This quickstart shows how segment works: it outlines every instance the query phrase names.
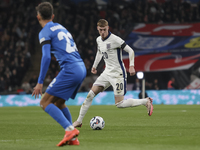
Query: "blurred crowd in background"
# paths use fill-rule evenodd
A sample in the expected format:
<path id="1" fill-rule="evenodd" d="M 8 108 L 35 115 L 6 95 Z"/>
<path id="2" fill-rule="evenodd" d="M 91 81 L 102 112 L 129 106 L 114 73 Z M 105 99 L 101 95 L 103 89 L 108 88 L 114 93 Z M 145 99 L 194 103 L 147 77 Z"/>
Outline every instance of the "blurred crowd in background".
<path id="1" fill-rule="evenodd" d="M 26 72 L 31 65 L 31 55 L 34 54 L 34 37 L 36 36 L 35 29 L 35 25 L 39 23 L 36 22 L 35 16 L 33 12 L 35 11 L 34 4 L 27 3 L 19 1 L 8 1 L 0 1 L 0 92 L 9 91 L 17 91 L 22 85 L 22 81 Z"/>
<path id="2" fill-rule="evenodd" d="M 77 45 L 78 49 L 87 69 L 87 77 L 80 90 L 81 92 L 88 91 L 96 78 L 96 76 L 92 75 L 90 70 L 94 61 L 96 52 L 96 39 L 98 35 L 96 28 L 96 23 L 100 18 L 104 18 L 108 20 L 111 32 L 124 38 L 130 30 L 132 30 L 136 23 L 155 23 L 159 24 L 166 23 L 187 23 L 200 21 L 200 3 L 193 4 L 179 0 L 160 0 L 160 4 L 152 0 L 136 0 L 132 1 L 118 0 L 119 1 L 109 0 L 107 4 L 98 4 L 95 0 L 90 0 L 78 3 L 74 3 L 69 0 L 49 0 L 53 3 L 55 16 L 54 21 L 60 23 L 70 31 Z M 31 93 L 34 86 L 36 85 L 39 74 L 39 69 L 37 73 L 30 76 L 28 81 L 23 79 L 27 71 L 36 63 L 30 58 L 34 55 L 41 55 L 41 50 L 37 53 L 36 49 L 39 45 L 38 38 L 38 34 L 41 28 L 36 18 L 36 13 L 35 8 L 42 0 L 26 1 L 28 0 L 1 0 L 0 3 L 0 92 L 25 93 Z M 175 86 L 175 80 L 170 88 L 163 80 L 171 81 L 171 76 L 162 80 L 155 78 L 146 81 L 146 89 L 155 89 L 155 90 L 171 88 L 179 89 L 179 87 Z M 44 84 L 48 85 L 59 72 L 59 66 L 55 59 L 52 55 L 52 60 Z M 141 90 L 141 82 L 134 76 L 132 81 L 128 77 L 128 82 L 132 85 L 130 89 L 133 90 Z M 101 63 L 98 69 L 98 73 L 101 73 L 104 67 L 104 63 Z"/>

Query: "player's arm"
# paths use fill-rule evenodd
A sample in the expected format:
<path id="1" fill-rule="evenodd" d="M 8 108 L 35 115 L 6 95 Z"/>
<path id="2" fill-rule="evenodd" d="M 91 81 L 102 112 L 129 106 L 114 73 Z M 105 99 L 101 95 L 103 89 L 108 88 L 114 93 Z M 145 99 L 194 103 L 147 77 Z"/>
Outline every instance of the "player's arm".
<path id="1" fill-rule="evenodd" d="M 99 50 L 97 52 L 93 66 L 91 70 L 92 73 L 95 74 L 97 73 L 97 70 L 96 69 L 98 65 L 102 58 L 102 55 Z"/>
<path id="2" fill-rule="evenodd" d="M 34 88 L 34 92 L 33 90 L 32 96 L 36 95 L 35 96 L 35 99 L 37 96 L 38 98 L 40 93 L 42 95 L 43 82 L 49 67 L 51 59 L 51 55 L 50 48 L 51 50 L 51 46 L 48 42 L 48 44 L 44 44 L 42 47 L 42 57 L 41 61 L 40 72 L 37 85 Z"/>
<path id="3" fill-rule="evenodd" d="M 121 47 L 122 49 L 129 53 L 129 72 L 131 76 L 135 75 L 134 62 L 135 55 L 133 49 L 128 45 L 124 42 Z"/>

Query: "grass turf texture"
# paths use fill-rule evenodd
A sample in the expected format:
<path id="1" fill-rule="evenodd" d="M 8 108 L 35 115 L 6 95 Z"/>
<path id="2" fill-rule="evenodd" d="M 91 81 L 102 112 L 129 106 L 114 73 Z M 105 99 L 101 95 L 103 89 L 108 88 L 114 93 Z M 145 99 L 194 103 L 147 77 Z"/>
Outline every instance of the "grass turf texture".
<path id="1" fill-rule="evenodd" d="M 117 108 L 114 106 L 91 106 L 83 121 L 83 127 L 79 128 L 80 132 L 79 138 L 80 144 L 79 146 L 70 146 L 56 147 L 56 144 L 64 137 L 64 131 L 61 126 L 39 107 L 4 107 L 0 108 L 0 150 L 54 150 L 58 149 L 83 150 L 128 150 L 189 150 L 187 149 L 196 150 L 200 150 L 200 118 L 199 120 L 200 109 L 200 105 L 154 105 L 154 113 L 150 118 L 147 114 L 146 108 L 144 106 L 122 109 Z M 105 119 L 105 128 L 102 130 L 92 130 L 89 125 L 89 122 L 91 118 L 98 115 Z M 73 122 L 77 117 L 79 112 L 80 106 L 69 106 L 73 118 Z"/>

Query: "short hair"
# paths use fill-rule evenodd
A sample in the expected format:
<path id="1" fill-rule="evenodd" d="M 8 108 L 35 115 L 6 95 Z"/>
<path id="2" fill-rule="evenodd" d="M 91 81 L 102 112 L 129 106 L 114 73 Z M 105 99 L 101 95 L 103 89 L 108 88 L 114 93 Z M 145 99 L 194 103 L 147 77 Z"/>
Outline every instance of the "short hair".
<path id="1" fill-rule="evenodd" d="M 108 21 L 104 19 L 100 19 L 97 23 L 97 26 L 102 27 L 108 26 Z"/>
<path id="2" fill-rule="evenodd" d="M 41 16 L 43 20 L 47 20 L 51 19 L 51 18 L 53 14 L 53 7 L 51 3 L 47 2 L 43 2 L 39 4 L 36 8 L 37 14 L 38 12 Z"/>

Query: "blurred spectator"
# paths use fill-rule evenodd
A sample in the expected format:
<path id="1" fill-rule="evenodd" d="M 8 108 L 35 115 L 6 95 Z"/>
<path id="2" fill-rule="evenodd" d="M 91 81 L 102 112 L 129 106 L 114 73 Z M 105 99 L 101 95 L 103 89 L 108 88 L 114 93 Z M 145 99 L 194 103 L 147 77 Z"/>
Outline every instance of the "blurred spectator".
<path id="1" fill-rule="evenodd" d="M 154 79 L 152 87 L 152 89 L 157 90 L 161 89 L 160 88 L 158 81 L 158 79 Z"/>
<path id="2" fill-rule="evenodd" d="M 135 82 L 133 85 L 133 88 L 131 89 L 136 90 L 138 91 L 141 90 L 142 85 L 141 84 L 139 79 L 137 78 L 136 77 Z"/>
<path id="3" fill-rule="evenodd" d="M 147 81 L 145 81 L 145 89 L 148 90 L 152 89 L 152 83 L 151 83 Z"/>
<path id="4" fill-rule="evenodd" d="M 179 88 L 176 82 L 175 83 L 175 79 L 176 78 L 172 77 L 171 78 L 168 82 L 167 88 L 170 89 L 179 89 Z"/>
<path id="5" fill-rule="evenodd" d="M 87 76 L 84 80 L 79 90 L 79 91 L 86 92 L 90 90 L 94 82 L 98 76 Z"/>
<path id="6" fill-rule="evenodd" d="M 175 78 L 171 77 L 172 78 L 168 81 L 167 88 L 169 89 L 173 89 L 175 88 L 171 85 L 175 82 Z"/>
<path id="7" fill-rule="evenodd" d="M 12 74 L 10 78 L 11 80 L 11 84 L 13 89 L 17 88 L 20 84 L 20 78 L 17 73 L 17 71 L 18 70 L 14 69 L 12 70 Z M 23 72 L 22 73 L 23 75 Z"/>
<path id="8" fill-rule="evenodd" d="M 38 81 L 38 77 L 35 75 L 33 75 L 30 80 L 29 82 L 31 87 L 34 88 L 36 85 Z"/>
<path id="9" fill-rule="evenodd" d="M 50 74 L 47 74 L 47 76 L 44 81 L 44 85 L 47 86 L 51 83 L 52 79 Z"/>
<path id="10" fill-rule="evenodd" d="M 8 74 L 6 74 L 4 79 L 5 79 L 6 84 L 4 88 L 4 90 L 9 91 L 13 90 L 12 89 L 11 80 L 11 76 Z"/>
<path id="11" fill-rule="evenodd" d="M 31 94 L 32 93 L 32 89 L 31 86 L 28 81 L 24 81 L 22 84 L 21 88 L 25 91 L 26 94 Z"/>
<path id="12" fill-rule="evenodd" d="M 3 76 L 1 76 L 0 79 L 0 92 L 3 92 L 5 89 L 6 83 Z"/>
<path id="13" fill-rule="evenodd" d="M 12 74 L 9 68 L 10 67 L 6 67 L 4 74 L 7 75 L 5 74 L 9 74 L 10 77 Z"/>

